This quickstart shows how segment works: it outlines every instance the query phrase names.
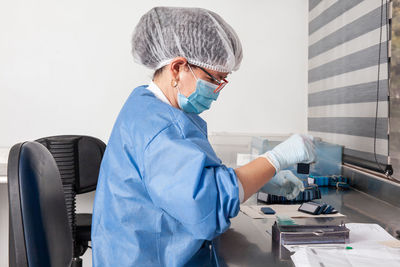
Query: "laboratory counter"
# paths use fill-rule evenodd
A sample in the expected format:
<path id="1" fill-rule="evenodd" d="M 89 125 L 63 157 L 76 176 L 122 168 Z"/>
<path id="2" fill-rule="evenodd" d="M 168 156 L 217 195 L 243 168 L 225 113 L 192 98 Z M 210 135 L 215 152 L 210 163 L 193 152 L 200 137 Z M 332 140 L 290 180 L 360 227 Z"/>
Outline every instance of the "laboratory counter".
<path id="1" fill-rule="evenodd" d="M 272 243 L 272 239 L 271 232 L 275 219 L 253 219 L 241 212 L 237 216 L 231 220 L 231 227 L 215 241 L 216 247 L 218 252 L 218 256 L 222 265 L 233 266 L 295 266 L 290 259 L 290 253 L 285 249 L 280 248 Z M 347 217 L 323 218 L 311 218 L 295 219 L 296 223 L 305 224 L 335 224 L 355 222 L 356 223 L 374 223 L 378 224 L 396 238 L 400 227 L 400 208 L 387 203 L 355 189 L 339 190 L 331 188 L 321 187 L 322 196 L 321 201 L 333 206 Z M 256 196 L 253 196 L 242 205 L 253 205 L 257 204 Z"/>

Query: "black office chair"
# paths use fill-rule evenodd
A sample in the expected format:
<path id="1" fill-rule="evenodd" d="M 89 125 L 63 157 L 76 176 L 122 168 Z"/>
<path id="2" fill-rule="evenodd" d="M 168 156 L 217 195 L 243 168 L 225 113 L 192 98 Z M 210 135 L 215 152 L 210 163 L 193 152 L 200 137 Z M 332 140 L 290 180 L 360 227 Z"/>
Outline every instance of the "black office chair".
<path id="1" fill-rule="evenodd" d="M 71 229 L 74 246 L 72 267 L 78 267 L 82 266 L 82 259 L 80 258 L 85 252 L 88 246 L 88 242 L 91 241 L 91 226 L 92 214 L 75 214 L 76 204 L 76 194 L 80 194 L 92 191 L 96 189 L 99 171 L 101 162 L 106 146 L 102 141 L 96 138 L 88 136 L 72 135 L 63 135 L 61 136 L 55 136 L 47 137 L 36 140 L 47 148 L 53 156 L 55 160 L 59 170 L 63 186 L 69 222 Z"/>
<path id="2" fill-rule="evenodd" d="M 68 221 L 67 212 L 60 175 L 56 163 L 48 150 L 38 142 L 25 142 L 13 146 L 9 153 L 8 166 L 9 225 L 9 267 L 48 267 L 53 266 L 62 267 L 71 265 L 73 253 L 73 243 L 71 231 Z"/>

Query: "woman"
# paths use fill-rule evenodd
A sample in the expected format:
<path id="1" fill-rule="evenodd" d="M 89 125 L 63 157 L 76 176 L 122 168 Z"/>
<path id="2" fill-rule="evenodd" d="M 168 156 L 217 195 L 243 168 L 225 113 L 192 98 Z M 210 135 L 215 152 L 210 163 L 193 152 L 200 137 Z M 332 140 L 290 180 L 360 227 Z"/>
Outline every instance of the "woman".
<path id="1" fill-rule="evenodd" d="M 187 8 L 157 7 L 152 9 L 143 16 L 135 29 L 132 41 L 134 58 L 140 63 L 155 70 L 153 81 L 147 86 L 141 86 L 134 89 L 117 118 L 102 162 L 95 200 L 92 229 L 93 258 L 94 266 L 182 266 L 205 265 L 210 256 L 208 242 L 228 229 L 231 218 L 237 216 L 239 205 L 262 187 L 271 193 L 293 198 L 304 188 L 302 182 L 289 172 L 280 170 L 299 162 L 310 162 L 314 160 L 314 151 L 311 138 L 305 136 L 295 135 L 250 163 L 234 170 L 223 165 L 213 150 L 207 138 L 207 124 L 197 115 L 210 107 L 212 102 L 217 100 L 220 91 L 227 83 L 227 75 L 238 68 L 242 59 L 242 47 L 234 30 L 218 15 L 205 9 Z"/>

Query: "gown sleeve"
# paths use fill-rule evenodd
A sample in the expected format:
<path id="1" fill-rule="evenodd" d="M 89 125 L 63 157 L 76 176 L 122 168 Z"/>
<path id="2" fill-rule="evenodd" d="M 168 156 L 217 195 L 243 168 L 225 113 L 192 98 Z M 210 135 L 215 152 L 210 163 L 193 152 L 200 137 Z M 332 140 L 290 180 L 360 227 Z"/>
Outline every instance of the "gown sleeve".
<path id="1" fill-rule="evenodd" d="M 229 228 L 231 218 L 237 215 L 240 206 L 238 180 L 234 170 L 212 160 L 207 152 L 208 140 L 183 138 L 175 125 L 170 125 L 160 132 L 145 148 L 143 161 L 144 167 L 143 180 L 149 195 L 153 203 L 181 223 L 195 238 L 211 240 Z"/>

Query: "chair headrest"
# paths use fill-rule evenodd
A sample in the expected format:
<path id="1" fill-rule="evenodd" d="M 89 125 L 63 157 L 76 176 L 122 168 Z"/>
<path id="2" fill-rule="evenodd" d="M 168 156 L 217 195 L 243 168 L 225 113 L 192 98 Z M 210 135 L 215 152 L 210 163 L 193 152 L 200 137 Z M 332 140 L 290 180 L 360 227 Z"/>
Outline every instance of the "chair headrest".
<path id="1" fill-rule="evenodd" d="M 63 184 L 74 183 L 76 192 L 78 194 L 95 190 L 96 188 L 101 162 L 106 146 L 101 140 L 90 136 L 72 135 L 61 135 L 42 138 L 35 141 L 44 145 L 50 152 L 53 156 L 59 169 Z"/>

